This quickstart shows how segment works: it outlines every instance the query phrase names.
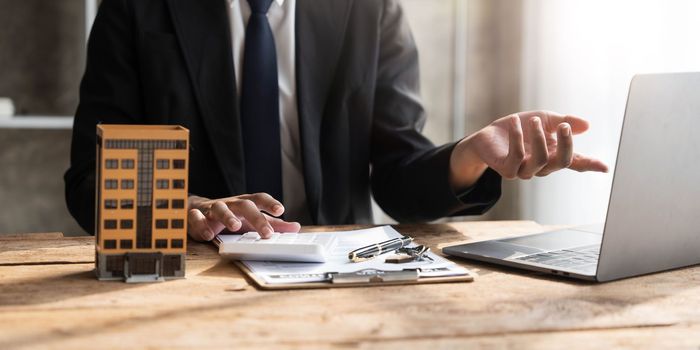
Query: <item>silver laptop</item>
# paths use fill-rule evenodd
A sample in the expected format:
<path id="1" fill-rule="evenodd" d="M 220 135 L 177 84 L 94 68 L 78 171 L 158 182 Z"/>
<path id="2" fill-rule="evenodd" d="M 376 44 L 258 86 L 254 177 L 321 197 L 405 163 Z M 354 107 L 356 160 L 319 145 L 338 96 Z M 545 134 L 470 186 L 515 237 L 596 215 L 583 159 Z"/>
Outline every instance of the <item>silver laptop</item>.
<path id="1" fill-rule="evenodd" d="M 626 109 L 605 225 L 599 228 L 585 227 L 447 247 L 443 249 L 444 254 L 592 281 L 607 281 L 687 266 L 700 263 L 700 73 L 676 73 L 669 74 L 638 75 L 632 80 Z"/>

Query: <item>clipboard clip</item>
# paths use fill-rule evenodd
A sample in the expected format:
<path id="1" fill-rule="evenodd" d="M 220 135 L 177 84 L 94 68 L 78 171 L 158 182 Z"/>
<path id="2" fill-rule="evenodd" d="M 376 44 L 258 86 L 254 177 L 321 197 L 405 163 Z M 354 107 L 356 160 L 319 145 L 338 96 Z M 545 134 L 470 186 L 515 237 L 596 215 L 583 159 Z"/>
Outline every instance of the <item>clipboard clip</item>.
<path id="1" fill-rule="evenodd" d="M 417 281 L 419 277 L 419 270 L 415 269 L 406 269 L 398 271 L 387 271 L 375 269 L 364 269 L 359 271 L 347 273 L 329 273 L 329 279 L 334 284 L 376 284 L 388 282 L 406 282 Z"/>

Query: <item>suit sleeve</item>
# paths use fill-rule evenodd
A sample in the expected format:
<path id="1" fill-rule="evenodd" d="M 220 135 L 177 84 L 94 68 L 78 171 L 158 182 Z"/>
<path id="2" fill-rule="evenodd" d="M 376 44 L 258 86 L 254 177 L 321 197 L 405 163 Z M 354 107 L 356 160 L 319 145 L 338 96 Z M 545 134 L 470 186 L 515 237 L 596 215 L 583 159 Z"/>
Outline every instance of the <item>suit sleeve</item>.
<path id="1" fill-rule="evenodd" d="M 419 66 L 416 46 L 400 5 L 395 1 L 385 1 L 381 24 L 380 46 L 372 132 L 372 189 L 376 201 L 391 217 L 400 222 L 428 221 L 447 216 L 482 214 L 494 205 L 501 196 L 501 177 L 490 168 L 474 186 L 455 194 L 449 183 L 449 161 L 455 142 L 436 148 L 421 132 L 425 122 L 425 113 L 419 95 Z"/>
<path id="2" fill-rule="evenodd" d="M 137 55 L 135 33 L 129 8 L 124 0 L 103 0 L 93 26 L 88 44 L 86 69 L 80 87 L 80 102 L 76 112 L 72 136 L 70 167 L 64 176 L 66 203 L 71 214 L 86 232 L 94 234 L 95 200 L 96 128 L 97 123 L 116 124 L 137 124 L 136 116 L 140 115 L 141 107 L 139 80 L 136 59 Z"/>

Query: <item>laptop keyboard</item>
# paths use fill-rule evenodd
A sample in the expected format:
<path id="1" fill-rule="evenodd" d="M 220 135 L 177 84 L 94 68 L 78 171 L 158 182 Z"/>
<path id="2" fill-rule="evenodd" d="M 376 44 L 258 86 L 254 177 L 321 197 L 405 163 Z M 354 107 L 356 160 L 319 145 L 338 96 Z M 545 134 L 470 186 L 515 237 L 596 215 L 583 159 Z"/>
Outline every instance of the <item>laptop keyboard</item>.
<path id="1" fill-rule="evenodd" d="M 581 270 L 595 270 L 599 256 L 599 251 L 600 245 L 596 244 L 594 245 L 586 246 L 568 249 L 546 252 L 516 258 L 515 260 L 530 262 L 558 267 L 563 268 Z"/>

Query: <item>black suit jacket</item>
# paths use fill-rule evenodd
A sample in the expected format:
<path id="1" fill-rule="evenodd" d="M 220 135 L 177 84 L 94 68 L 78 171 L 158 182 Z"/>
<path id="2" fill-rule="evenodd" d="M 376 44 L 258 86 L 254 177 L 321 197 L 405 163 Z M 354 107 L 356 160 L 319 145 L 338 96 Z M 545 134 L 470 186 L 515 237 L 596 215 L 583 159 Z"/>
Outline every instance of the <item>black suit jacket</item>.
<path id="1" fill-rule="evenodd" d="M 500 177 L 489 169 L 476 186 L 459 195 L 454 194 L 448 183 L 449 159 L 454 144 L 436 147 L 420 133 L 425 119 L 419 95 L 418 53 L 400 5 L 395 0 L 298 0 L 296 14 L 296 51 L 299 120 L 304 174 L 310 215 L 315 224 L 343 224 L 372 222 L 370 191 L 384 211 L 399 221 L 424 221 L 450 215 L 480 214 L 491 207 L 500 196 Z M 68 209 L 86 231 L 94 231 L 95 155 L 95 127 L 97 123 L 136 124 L 181 124 L 190 130 L 191 143 L 189 192 L 200 196 L 216 198 L 246 193 L 246 186 L 239 114 L 226 0 L 103 0 L 89 40 L 87 65 L 80 91 L 80 101 L 74 125 L 70 168 L 65 175 Z"/>

